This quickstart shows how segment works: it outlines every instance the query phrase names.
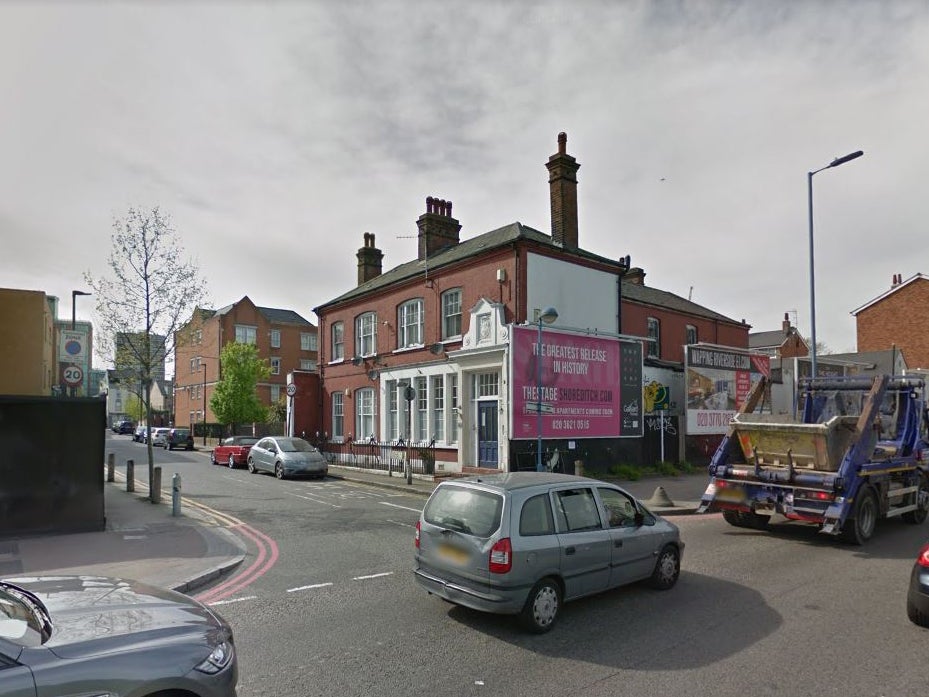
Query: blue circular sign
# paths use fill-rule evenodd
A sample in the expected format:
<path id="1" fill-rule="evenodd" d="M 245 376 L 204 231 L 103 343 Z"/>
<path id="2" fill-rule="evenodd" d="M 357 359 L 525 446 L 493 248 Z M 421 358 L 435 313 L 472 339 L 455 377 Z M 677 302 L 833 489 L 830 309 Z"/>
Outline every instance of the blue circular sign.
<path id="1" fill-rule="evenodd" d="M 82 345 L 80 341 L 75 340 L 71 339 L 73 340 L 68 340 L 65 344 L 65 350 L 69 355 L 74 356 L 79 355 L 82 351 Z"/>

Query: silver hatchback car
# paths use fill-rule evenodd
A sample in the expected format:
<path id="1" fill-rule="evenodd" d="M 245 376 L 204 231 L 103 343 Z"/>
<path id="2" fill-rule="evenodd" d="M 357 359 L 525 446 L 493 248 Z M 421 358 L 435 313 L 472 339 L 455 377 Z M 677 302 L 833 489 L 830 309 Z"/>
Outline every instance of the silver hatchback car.
<path id="1" fill-rule="evenodd" d="M 272 472 L 279 480 L 292 476 L 312 476 L 322 479 L 328 474 L 328 463 L 318 449 L 303 439 L 296 437 L 273 436 L 261 439 L 250 448 L 247 460 L 248 471 L 252 473 L 263 471 Z"/>
<path id="2" fill-rule="evenodd" d="M 428 591 L 452 603 L 487 612 L 519 615 L 526 628 L 539 634 L 552 628 L 562 603 L 646 578 L 659 590 L 672 588 L 678 579 L 684 545 L 677 526 L 648 510 L 643 504 L 617 485 L 587 478 L 552 473 L 516 472 L 440 482 L 425 505 L 416 529 L 414 574 L 418 583 Z"/>

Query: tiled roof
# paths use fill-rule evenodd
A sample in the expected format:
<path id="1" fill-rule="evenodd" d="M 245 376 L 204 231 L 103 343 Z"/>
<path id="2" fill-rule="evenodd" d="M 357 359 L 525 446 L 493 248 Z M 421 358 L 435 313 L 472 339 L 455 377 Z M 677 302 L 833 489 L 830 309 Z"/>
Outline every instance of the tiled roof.
<path id="1" fill-rule="evenodd" d="M 481 253 L 521 240 L 530 241 L 554 248 L 560 255 L 570 255 L 603 263 L 618 266 L 619 261 L 597 255 L 582 249 L 566 250 L 561 246 L 553 244 L 551 236 L 517 222 L 463 241 L 426 260 L 413 260 L 389 270 L 314 309 L 318 313 L 328 307 L 368 295 L 373 291 L 423 275 L 427 270 L 436 269 L 462 261 Z M 667 309 L 719 321 L 739 323 L 730 318 L 669 292 L 629 282 L 623 282 L 622 292 L 624 300 Z"/>
<path id="2" fill-rule="evenodd" d="M 780 347 L 787 338 L 783 330 L 768 331 L 751 333 L 749 335 L 749 348 L 757 348 Z"/>

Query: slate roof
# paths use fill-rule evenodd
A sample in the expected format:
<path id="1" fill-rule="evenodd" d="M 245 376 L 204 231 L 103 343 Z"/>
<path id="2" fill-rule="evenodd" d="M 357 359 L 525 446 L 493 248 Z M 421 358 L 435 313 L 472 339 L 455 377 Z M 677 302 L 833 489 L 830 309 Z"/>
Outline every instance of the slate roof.
<path id="1" fill-rule="evenodd" d="M 478 254 L 519 241 L 530 241 L 556 249 L 560 255 L 569 255 L 615 266 L 620 265 L 617 260 L 597 255 L 582 249 L 567 250 L 553 243 L 551 236 L 522 224 L 518 221 L 472 238 L 464 240 L 426 260 L 417 259 L 397 266 L 329 301 L 313 309 L 317 314 L 328 307 L 365 296 L 376 290 L 421 276 L 429 269 L 438 269 L 467 259 Z M 630 282 L 624 282 L 622 288 L 623 299 L 718 321 L 741 324 L 735 320 L 669 292 Z"/>
<path id="2" fill-rule="evenodd" d="M 267 318 L 269 322 L 279 324 L 295 324 L 299 325 L 316 326 L 293 310 L 270 308 L 256 306 L 256 309 Z M 212 313 L 208 316 L 221 316 L 229 313 L 239 303 L 233 303 L 214 311 L 206 310 L 202 311 Z"/>

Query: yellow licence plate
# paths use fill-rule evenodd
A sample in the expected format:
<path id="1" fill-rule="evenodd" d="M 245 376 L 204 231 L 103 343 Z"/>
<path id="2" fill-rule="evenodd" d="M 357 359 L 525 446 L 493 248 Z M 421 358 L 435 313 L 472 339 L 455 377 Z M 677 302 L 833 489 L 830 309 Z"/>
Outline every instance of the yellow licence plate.
<path id="1" fill-rule="evenodd" d="M 439 544 L 438 551 L 438 556 L 451 563 L 458 565 L 463 565 L 467 563 L 469 559 L 468 553 L 463 549 L 446 544 Z"/>
<path id="2" fill-rule="evenodd" d="M 717 492 L 717 499 L 721 501 L 735 502 L 739 502 L 743 501 L 745 497 L 743 491 L 739 489 L 719 489 Z"/>

